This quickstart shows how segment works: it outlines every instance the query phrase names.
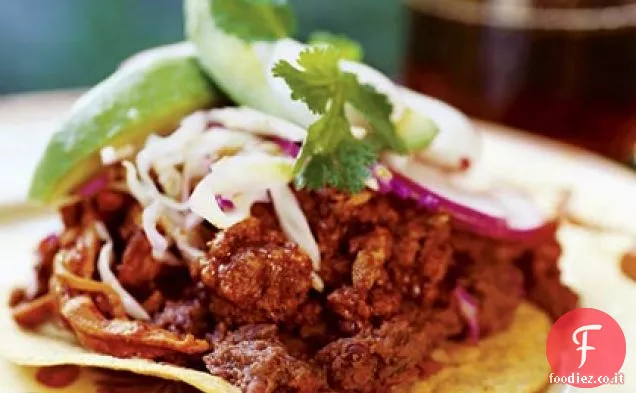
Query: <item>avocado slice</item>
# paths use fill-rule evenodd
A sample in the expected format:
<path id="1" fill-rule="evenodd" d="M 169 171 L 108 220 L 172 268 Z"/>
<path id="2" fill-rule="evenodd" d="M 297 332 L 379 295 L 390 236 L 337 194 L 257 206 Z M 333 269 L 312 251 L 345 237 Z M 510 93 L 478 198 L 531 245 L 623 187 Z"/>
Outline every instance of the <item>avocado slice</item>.
<path id="1" fill-rule="evenodd" d="M 273 48 L 273 44 L 265 42 L 253 45 L 227 34 L 216 26 L 212 13 L 211 0 L 184 0 L 184 7 L 186 36 L 198 49 L 199 59 L 204 69 L 221 89 L 235 102 L 241 105 L 255 108 L 272 115 L 289 119 L 289 115 L 280 104 L 280 100 L 269 87 L 265 73 L 266 67 L 259 55 L 255 45 L 263 52 L 270 52 Z"/>
<path id="2" fill-rule="evenodd" d="M 424 150 L 429 147 L 439 132 L 437 124 L 429 117 L 409 107 L 407 107 L 403 115 L 396 126 L 396 130 L 411 152 L 418 152 Z"/>
<path id="3" fill-rule="evenodd" d="M 55 204 L 76 187 L 96 173 L 100 169 L 99 150 L 108 145 L 116 147 L 128 144 L 140 145 L 150 133 L 167 133 L 177 128 L 183 117 L 197 110 L 210 107 L 221 100 L 221 96 L 215 89 L 198 64 L 195 47 L 188 43 L 181 43 L 144 52 L 125 63 L 111 76 L 92 89 L 77 101 L 50 141 L 35 171 L 29 192 L 29 199 L 38 203 Z"/>
<path id="4" fill-rule="evenodd" d="M 247 43 L 233 36 L 227 34 L 216 25 L 212 12 L 211 4 L 215 0 L 185 0 L 186 35 L 190 41 L 197 46 L 201 64 L 218 86 L 238 104 L 255 108 L 265 112 L 297 123 L 307 128 L 316 118 L 302 104 L 291 100 L 290 94 L 282 94 L 274 89 L 268 79 L 270 68 L 263 60 L 276 53 L 276 42 Z M 417 152 L 427 149 L 439 131 L 434 121 L 427 115 L 410 106 L 408 101 L 400 119 L 395 122 L 397 132 L 403 139 L 410 151 Z M 365 66 L 356 66 L 354 73 L 360 72 Z M 370 68 L 368 73 L 378 73 Z M 407 102 L 407 97 L 403 97 Z"/>

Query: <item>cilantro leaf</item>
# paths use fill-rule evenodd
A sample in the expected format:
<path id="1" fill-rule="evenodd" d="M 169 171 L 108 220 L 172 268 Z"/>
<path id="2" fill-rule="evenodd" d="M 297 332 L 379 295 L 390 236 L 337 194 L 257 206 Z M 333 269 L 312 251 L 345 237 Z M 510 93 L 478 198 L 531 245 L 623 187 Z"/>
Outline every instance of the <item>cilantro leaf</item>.
<path id="1" fill-rule="evenodd" d="M 298 58 L 299 69 L 286 61 L 280 61 L 273 70 L 275 76 L 283 78 L 292 90 L 292 99 L 304 102 L 313 113 L 322 115 L 308 130 L 308 134 L 294 168 L 297 186 L 303 188 L 315 189 L 331 186 L 343 191 L 357 192 L 363 189 L 370 174 L 369 168 L 376 160 L 381 149 L 390 149 L 401 153 L 406 152 L 406 148 L 397 133 L 390 119 L 392 108 L 387 97 L 377 92 L 373 87 L 361 84 L 354 74 L 341 71 L 339 67 L 340 55 L 337 49 L 331 46 L 316 46 L 303 51 Z M 357 109 L 365 118 L 369 124 L 367 136 L 361 140 L 353 136 L 345 108 L 347 103 Z"/>
<path id="2" fill-rule="evenodd" d="M 291 7 L 286 0 L 210 0 L 211 4 L 211 10 L 217 26 L 226 33 L 237 37 L 247 42 L 260 41 L 272 41 L 293 35 L 297 27 L 297 23 Z"/>
<path id="3" fill-rule="evenodd" d="M 298 63 L 304 70 L 299 70 L 286 61 L 279 62 L 274 66 L 273 71 L 274 76 L 284 78 L 292 91 L 292 99 L 305 102 L 310 110 L 316 114 L 321 114 L 325 113 L 327 105 L 334 93 L 333 88 L 338 82 L 340 76 L 340 72 L 338 66 L 339 58 L 336 51 L 322 49 L 318 50 L 303 51 L 299 56 Z"/>
<path id="4" fill-rule="evenodd" d="M 344 190 L 354 193 L 360 192 L 365 187 L 365 183 L 370 175 L 369 167 L 377 161 L 377 153 L 372 146 L 358 141 L 341 143 L 332 154 L 328 156 L 324 155 L 317 155 L 312 158 L 304 169 L 296 178 L 296 186 L 299 188 L 318 189 L 330 185 L 337 189 Z"/>
<path id="5" fill-rule="evenodd" d="M 396 136 L 396 132 L 395 127 L 391 120 L 392 106 L 385 94 L 379 93 L 373 86 L 359 83 L 353 74 L 348 74 L 345 79 L 350 93 L 348 102 L 363 115 L 375 132 L 373 136 L 381 141 L 383 145 L 389 149 L 402 154 L 408 153 L 408 148 L 402 139 Z"/>
<path id="6" fill-rule="evenodd" d="M 321 31 L 319 31 L 311 34 L 308 40 L 309 45 L 319 45 L 324 44 L 333 46 L 338 52 L 339 56 L 343 59 L 359 62 L 363 60 L 364 54 L 363 48 L 359 43 L 344 35 Z"/>

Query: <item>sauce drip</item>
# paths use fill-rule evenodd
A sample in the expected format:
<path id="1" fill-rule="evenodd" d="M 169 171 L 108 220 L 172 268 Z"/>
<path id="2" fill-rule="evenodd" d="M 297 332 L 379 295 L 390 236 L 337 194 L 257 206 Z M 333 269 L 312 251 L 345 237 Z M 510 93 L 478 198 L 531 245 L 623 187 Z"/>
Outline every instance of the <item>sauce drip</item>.
<path id="1" fill-rule="evenodd" d="M 73 384 L 79 377 L 81 369 L 77 366 L 67 365 L 60 366 L 44 367 L 37 370 L 35 377 L 38 382 L 43 385 L 50 388 L 64 388 Z"/>
<path id="2" fill-rule="evenodd" d="M 624 255 L 621 261 L 621 270 L 624 275 L 636 283 L 636 250 L 631 250 Z"/>

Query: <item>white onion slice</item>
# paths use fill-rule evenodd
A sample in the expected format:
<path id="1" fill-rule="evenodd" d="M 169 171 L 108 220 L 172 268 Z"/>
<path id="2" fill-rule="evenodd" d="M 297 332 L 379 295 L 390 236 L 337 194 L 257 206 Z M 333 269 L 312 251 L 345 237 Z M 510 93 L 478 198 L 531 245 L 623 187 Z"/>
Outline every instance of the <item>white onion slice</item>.
<path id="1" fill-rule="evenodd" d="M 275 116 L 270 115 L 248 107 L 229 107 L 220 109 L 214 109 L 209 112 L 208 118 L 223 125 L 228 128 L 252 133 L 256 135 L 264 136 L 277 137 L 297 142 L 304 140 L 307 133 L 305 129 L 297 125 Z"/>
<path id="2" fill-rule="evenodd" d="M 320 251 L 317 243 L 312 233 L 308 222 L 297 199 L 287 185 L 275 187 L 270 188 L 270 193 L 273 205 L 283 231 L 288 238 L 293 241 L 304 251 L 305 251 L 312 261 L 314 271 L 320 271 Z"/>
<path id="3" fill-rule="evenodd" d="M 394 108 L 391 117 L 394 123 L 400 125 L 407 113 L 416 113 L 427 117 L 438 126 L 439 132 L 430 146 L 417 154 L 421 160 L 442 168 L 461 171 L 467 169 L 478 160 L 481 147 L 480 135 L 465 115 L 449 105 L 430 97 L 400 87 L 380 72 L 366 65 L 345 60 L 340 62 L 341 71 L 354 73 L 361 83 L 370 85 L 386 96 Z M 276 77 L 270 72 L 266 72 L 267 82 L 283 108 L 285 117 L 305 127 L 316 121 L 317 117 L 309 111 L 303 103 L 291 99 L 292 92 L 284 79 Z M 276 42 L 272 50 L 263 51 L 261 58 L 268 71 L 283 59 L 298 68 L 298 54 L 310 47 L 292 39 L 284 39 Z M 348 108 L 347 113 L 353 124 L 364 127 L 367 122 L 354 110 Z M 418 129 L 412 130 L 398 131 L 417 133 Z"/>
<path id="4" fill-rule="evenodd" d="M 138 320 L 151 320 L 150 316 L 139 302 L 127 291 L 123 287 L 111 269 L 111 265 L 113 260 L 113 242 L 105 227 L 100 223 L 95 223 L 95 229 L 101 240 L 105 242 L 100 251 L 98 256 L 97 267 L 98 272 L 103 283 L 110 286 L 113 290 L 120 298 L 127 314 L 131 317 Z"/>
<path id="5" fill-rule="evenodd" d="M 455 176 L 426 165 L 421 164 L 412 159 L 404 159 L 404 157 L 390 155 L 386 155 L 385 159 L 390 169 L 404 176 L 434 193 L 442 196 L 460 205 L 469 207 L 475 210 L 493 217 L 500 218 L 506 218 L 506 210 L 485 190 L 468 189 L 461 182 L 461 177 Z"/>
<path id="6" fill-rule="evenodd" d="M 292 178 L 293 159 L 284 157 L 276 157 L 257 154 L 246 156 L 241 155 L 223 158 L 214 164 L 211 172 L 196 187 L 189 200 L 189 206 L 192 211 L 205 219 L 219 229 L 226 229 L 248 217 L 250 213 L 249 208 L 257 201 L 256 197 L 251 198 L 245 197 L 255 191 L 262 191 L 274 187 L 289 183 Z M 232 200 L 235 205 L 235 209 L 225 212 L 218 203 L 216 197 L 219 195 Z"/>
<path id="7" fill-rule="evenodd" d="M 431 97 L 414 92 L 403 87 L 401 91 L 405 104 L 412 110 L 426 115 L 438 126 L 439 132 L 428 148 L 416 154 L 416 157 L 425 162 L 443 168 L 455 170 L 464 170 L 479 160 L 482 144 L 481 135 L 474 127 L 466 116 L 452 106 Z"/>
<path id="8" fill-rule="evenodd" d="M 401 91 L 393 81 L 379 71 L 365 64 L 346 60 L 341 60 L 340 65 L 341 71 L 351 73 L 355 75 L 360 83 L 372 86 L 380 93 L 385 95 L 393 106 L 393 110 L 391 116 L 391 120 L 395 122 L 399 121 L 403 115 L 405 110 L 405 106 Z"/>
<path id="9" fill-rule="evenodd" d="M 387 155 L 386 160 L 394 174 L 387 178 L 376 175 L 377 181 L 384 192 L 391 192 L 403 198 L 413 199 L 420 205 L 429 210 L 447 212 L 463 228 L 478 234 L 503 240 L 522 241 L 539 238 L 553 230 L 547 218 L 530 197 L 517 191 L 501 187 L 497 188 L 492 187 L 477 189 L 463 176 L 452 174 L 419 164 L 411 159 L 404 163 L 401 159 L 393 160 Z"/>
<path id="10" fill-rule="evenodd" d="M 270 89 L 277 99 L 281 111 L 280 115 L 304 127 L 308 127 L 318 119 L 318 116 L 312 113 L 303 102 L 293 100 L 291 90 L 283 78 L 275 77 L 272 70 L 278 62 L 284 60 L 298 68 L 297 61 L 300 53 L 309 46 L 295 40 L 286 38 L 277 41 L 266 50 L 256 50 L 261 58 L 261 63 L 264 67 L 263 71 Z"/>
<path id="11" fill-rule="evenodd" d="M 540 227 L 545 224 L 546 220 L 545 214 L 541 211 L 537 204 L 534 203 L 528 195 L 521 191 L 509 188 L 497 188 L 492 191 L 492 195 L 503 208 L 507 212 L 506 219 L 508 226 L 513 229 L 522 231 Z"/>

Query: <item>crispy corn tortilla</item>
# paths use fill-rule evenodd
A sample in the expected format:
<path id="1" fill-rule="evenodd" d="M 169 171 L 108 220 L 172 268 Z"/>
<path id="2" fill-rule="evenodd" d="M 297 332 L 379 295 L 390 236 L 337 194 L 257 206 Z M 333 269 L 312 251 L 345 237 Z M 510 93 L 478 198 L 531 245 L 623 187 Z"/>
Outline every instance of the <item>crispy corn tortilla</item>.
<path id="1" fill-rule="evenodd" d="M 549 369 L 544 352 L 544 345 L 551 322 L 545 314 L 529 304 L 524 304 L 518 309 L 514 322 L 507 331 L 482 341 L 478 346 L 439 351 L 435 353 L 436 359 L 448 364 L 444 370 L 430 379 L 415 385 L 412 393 L 447 393 L 507 392 L 534 393 L 545 385 Z M 185 382 L 207 393 L 240 393 L 238 389 L 222 379 L 207 373 L 141 359 L 123 359 L 91 352 L 81 347 L 50 326 L 37 333 L 20 329 L 11 318 L 10 310 L 7 306 L 8 290 L 4 290 L 0 299 L 2 306 L 0 313 L 0 356 L 20 366 L 40 366 L 75 365 L 125 371 L 172 380 Z"/>
<path id="2" fill-rule="evenodd" d="M 185 382 L 207 393 L 241 393 L 237 388 L 222 379 L 203 372 L 141 359 L 122 359 L 110 356 L 94 353 L 83 348 L 76 343 L 65 338 L 64 332 L 59 332 L 52 325 L 48 325 L 39 332 L 31 332 L 19 328 L 12 319 L 10 310 L 7 306 L 9 290 L 4 289 L 0 298 L 0 353 L 0 357 L 4 358 L 17 365 L 34 367 L 64 365 L 75 365 L 87 367 L 96 367 L 119 371 L 128 371 L 138 374 Z"/>
<path id="3" fill-rule="evenodd" d="M 444 361 L 446 367 L 430 378 L 415 385 L 411 393 L 469 393 L 488 392 L 497 393 L 501 392 L 536 393 L 545 386 L 550 369 L 545 354 L 545 345 L 551 322 L 545 314 L 532 305 L 525 303 L 517 310 L 514 322 L 506 331 L 480 342 L 476 348 L 465 347 L 451 353 L 434 353 L 433 357 L 439 361 Z"/>

